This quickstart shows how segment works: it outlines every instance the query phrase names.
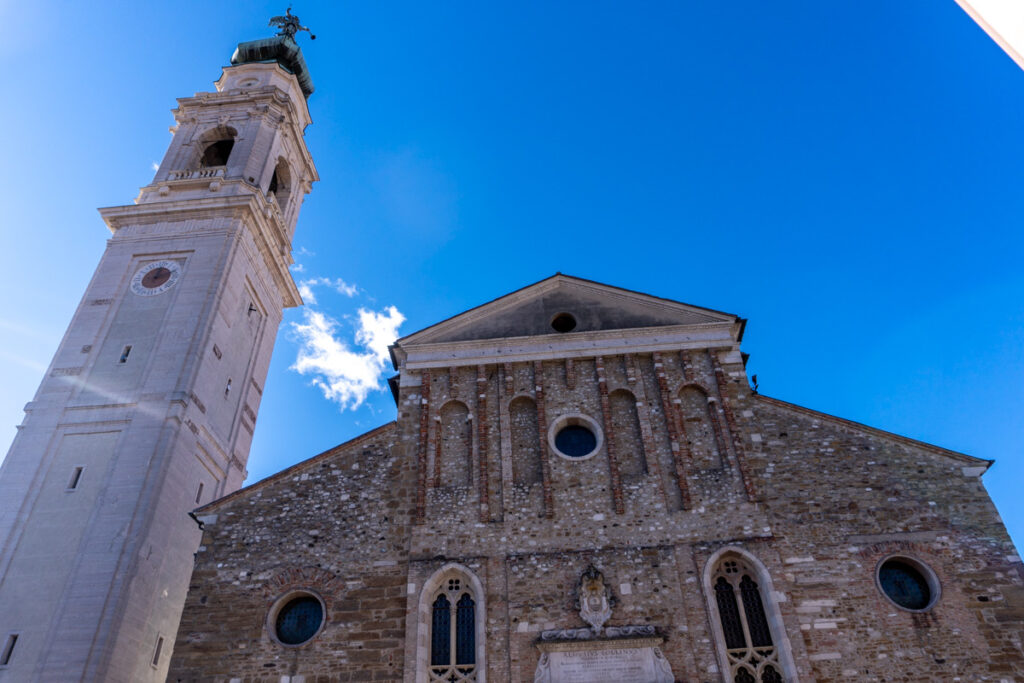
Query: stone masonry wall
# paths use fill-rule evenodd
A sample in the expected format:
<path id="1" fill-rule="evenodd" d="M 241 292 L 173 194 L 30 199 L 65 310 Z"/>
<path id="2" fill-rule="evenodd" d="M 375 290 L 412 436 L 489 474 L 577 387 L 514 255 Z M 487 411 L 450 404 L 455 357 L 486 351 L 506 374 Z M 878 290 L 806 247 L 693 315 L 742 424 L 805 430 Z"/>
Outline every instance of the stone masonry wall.
<path id="1" fill-rule="evenodd" d="M 531 682 L 540 656 L 535 644 L 542 630 L 584 627 L 573 600 L 580 575 L 591 563 L 602 571 L 617 603 L 608 625 L 653 625 L 665 640 L 663 650 L 679 681 L 721 681 L 717 625 L 711 621 L 707 584 L 710 558 L 727 547 L 755 557 L 770 578 L 763 598 L 777 608 L 776 644 L 790 652 L 800 681 L 1005 681 L 1024 679 L 1024 579 L 1017 554 L 979 480 L 985 462 L 750 393 L 738 350 L 622 355 L 403 372 L 397 422 L 200 511 L 217 519 L 208 523 L 168 680 L 343 680 L 417 680 L 428 640 L 422 593 L 443 567 L 462 566 L 480 583 L 488 682 Z M 328 626 L 305 647 L 287 649 L 270 640 L 264 623 L 272 604 L 289 586 L 315 586 L 328 604 Z M 941 583 L 941 596 L 932 610 L 914 613 L 895 606 L 876 587 L 877 565 L 895 554 L 929 566 Z M 553 453 L 547 432 L 568 416 L 585 416 L 603 431 L 604 444 L 592 458 L 572 460 Z M 445 459 L 450 450 L 466 465 L 451 484 Z M 444 419 L 454 400 L 465 408 L 461 422 Z"/>
<path id="2" fill-rule="evenodd" d="M 605 446 L 593 458 L 572 462 L 553 453 L 544 434 L 539 434 L 553 509 L 546 515 L 515 485 L 485 524 L 475 514 L 482 493 L 479 473 L 463 507 L 436 506 L 412 528 L 408 609 L 413 614 L 423 582 L 441 563 L 454 561 L 474 569 L 485 589 L 489 681 L 530 681 L 540 655 L 533 644 L 542 630 L 584 626 L 572 604 L 573 587 L 588 564 L 599 566 L 620 597 L 610 625 L 654 624 L 666 638 L 664 650 L 679 680 L 721 680 L 702 580 L 708 560 L 715 551 L 730 546 L 748 551 L 767 568 L 798 676 L 806 680 L 1011 680 L 1024 674 L 1020 636 L 1024 606 L 1020 562 L 978 479 L 985 463 L 750 393 L 738 354 L 699 351 L 488 366 L 483 373 L 462 373 L 458 393 L 471 396 L 473 379 L 488 376 L 487 407 L 508 411 L 509 421 L 490 420 L 486 453 L 477 439 L 475 460 L 494 472 L 518 472 L 519 464 L 509 459 L 521 435 L 493 434 L 523 423 L 523 396 L 537 405 L 539 424 L 550 426 L 569 413 L 589 416 L 604 430 Z M 942 598 L 932 611 L 917 614 L 894 606 L 876 587 L 876 565 L 890 555 L 906 555 L 934 569 L 942 584 Z M 453 374 L 445 373 L 444 380 L 432 379 L 431 404 L 444 404 Z M 624 397 L 636 396 L 636 424 L 631 424 Z M 406 649 L 407 681 L 417 665 L 411 648 Z M 406 640 L 426 637 L 410 623 Z M 649 463 L 648 473 L 639 475 L 635 462 Z"/>
<path id="3" fill-rule="evenodd" d="M 205 528 L 170 669 L 168 681 L 315 681 L 327 671 L 331 681 L 400 680 L 403 674 L 407 530 L 413 496 L 412 462 L 395 444 L 394 422 L 198 511 Z M 302 646 L 284 646 L 269 636 L 267 625 L 269 611 L 281 597 L 298 588 L 318 594 L 325 604 L 325 627 L 315 638 Z"/>

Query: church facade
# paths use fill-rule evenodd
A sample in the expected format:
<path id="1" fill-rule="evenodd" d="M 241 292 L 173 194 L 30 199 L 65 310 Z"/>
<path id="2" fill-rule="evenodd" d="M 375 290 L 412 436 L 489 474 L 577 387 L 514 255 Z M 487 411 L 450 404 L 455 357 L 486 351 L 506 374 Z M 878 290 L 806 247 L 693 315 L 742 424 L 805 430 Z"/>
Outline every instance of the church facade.
<path id="1" fill-rule="evenodd" d="M 282 309 L 302 303 L 288 269 L 299 208 L 318 175 L 304 141 L 312 82 L 293 36 L 305 27 L 288 11 L 276 38 L 241 44 L 214 91 L 179 100 L 173 138 L 163 162 L 134 204 L 100 210 L 113 235 L 0 471 L 0 681 L 193 681 L 301 683 L 340 681 L 599 683 L 863 681 L 1024 681 L 1024 576 L 1020 559 L 980 481 L 988 462 L 759 395 L 749 386 L 741 344 L 745 321 L 734 315 L 559 274 L 398 340 L 392 347 L 396 420 L 239 491 Z"/>
<path id="2" fill-rule="evenodd" d="M 204 532 L 168 676 L 169 681 L 707 681 L 1011 681 L 1024 679 L 1024 578 L 1020 559 L 980 481 L 990 463 L 757 394 L 749 387 L 741 347 L 744 319 L 560 274 L 396 341 L 392 348 L 397 420 L 195 511 Z"/>

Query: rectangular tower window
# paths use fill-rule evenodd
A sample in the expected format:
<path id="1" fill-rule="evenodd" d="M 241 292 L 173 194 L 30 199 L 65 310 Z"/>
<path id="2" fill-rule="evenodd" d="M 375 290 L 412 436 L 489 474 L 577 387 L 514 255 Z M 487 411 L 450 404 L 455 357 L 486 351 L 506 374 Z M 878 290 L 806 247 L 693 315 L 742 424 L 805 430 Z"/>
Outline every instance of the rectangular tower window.
<path id="1" fill-rule="evenodd" d="M 0 666 L 4 666 L 8 665 L 11 659 L 19 634 L 15 633 L 8 634 L 8 636 L 2 652 L 0 652 Z"/>
<path id="2" fill-rule="evenodd" d="M 119 363 L 123 364 L 126 363 L 130 354 L 132 349 L 132 345 L 126 345 L 123 350 L 119 360 Z"/>
<path id="3" fill-rule="evenodd" d="M 155 647 L 153 657 L 151 663 L 153 667 L 157 667 L 159 664 L 159 660 L 164 640 L 163 636 L 158 636 Z"/>
<path id="4" fill-rule="evenodd" d="M 198 488 L 195 500 L 195 504 L 199 504 L 201 499 L 204 487 L 204 483 L 200 481 Z"/>
<path id="5" fill-rule="evenodd" d="M 227 398 L 231 390 L 232 381 L 231 378 L 228 378 L 224 393 L 225 398 Z"/>
<path id="6" fill-rule="evenodd" d="M 72 473 L 67 486 L 67 490 L 73 490 L 77 489 L 79 483 L 85 466 L 75 466 Z"/>

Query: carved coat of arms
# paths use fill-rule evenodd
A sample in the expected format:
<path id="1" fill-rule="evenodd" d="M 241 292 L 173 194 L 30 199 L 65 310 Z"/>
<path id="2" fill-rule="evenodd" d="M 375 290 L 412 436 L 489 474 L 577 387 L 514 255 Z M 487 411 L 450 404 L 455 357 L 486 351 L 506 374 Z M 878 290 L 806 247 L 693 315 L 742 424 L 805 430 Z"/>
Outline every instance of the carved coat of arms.
<path id="1" fill-rule="evenodd" d="M 605 582 L 603 575 L 595 566 L 591 565 L 582 573 L 578 590 L 578 607 L 581 618 L 590 625 L 595 634 L 600 634 L 604 624 L 611 616 L 615 600 L 610 588 Z"/>

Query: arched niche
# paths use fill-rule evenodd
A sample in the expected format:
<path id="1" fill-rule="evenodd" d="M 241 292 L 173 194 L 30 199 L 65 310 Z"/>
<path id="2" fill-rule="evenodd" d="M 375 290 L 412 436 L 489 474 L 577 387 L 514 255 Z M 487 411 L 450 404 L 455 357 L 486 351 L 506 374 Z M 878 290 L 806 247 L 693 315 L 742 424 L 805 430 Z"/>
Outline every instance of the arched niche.
<path id="1" fill-rule="evenodd" d="M 440 458 L 441 486 L 467 487 L 472 484 L 472 442 L 473 434 L 471 418 L 468 407 L 459 400 L 451 400 L 444 404 L 439 411 L 438 436 Z"/>
<path id="2" fill-rule="evenodd" d="M 621 475 L 628 481 L 639 479 L 648 472 L 635 396 L 627 389 L 616 389 L 609 394 L 609 405 L 611 416 L 611 423 L 616 454 Z"/>
<path id="3" fill-rule="evenodd" d="M 696 470 L 718 469 L 724 466 L 723 459 L 722 445 L 718 441 L 719 427 L 717 423 L 717 415 L 706 391 L 698 384 L 687 384 L 681 388 L 678 395 L 690 454 Z"/>
<path id="4" fill-rule="evenodd" d="M 542 468 L 537 406 L 532 397 L 520 395 L 513 399 L 509 405 L 513 482 L 517 485 L 531 485 L 542 481 Z"/>

